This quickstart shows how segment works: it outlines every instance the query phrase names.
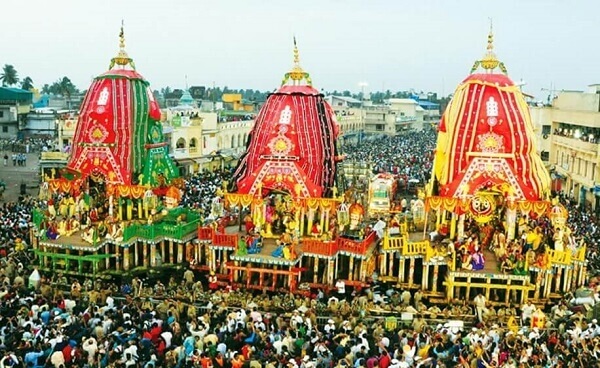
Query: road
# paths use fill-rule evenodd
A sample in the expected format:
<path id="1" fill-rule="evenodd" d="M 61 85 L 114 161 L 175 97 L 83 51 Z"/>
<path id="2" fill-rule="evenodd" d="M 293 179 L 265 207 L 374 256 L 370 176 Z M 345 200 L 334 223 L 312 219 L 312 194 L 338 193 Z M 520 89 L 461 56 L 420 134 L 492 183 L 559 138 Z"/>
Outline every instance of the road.
<path id="1" fill-rule="evenodd" d="M 39 153 L 29 153 L 27 155 L 26 166 L 13 166 L 12 162 L 9 158 L 8 165 L 4 165 L 3 159 L 0 160 L 0 180 L 6 183 L 6 189 L 4 193 L 2 201 L 6 202 L 13 201 L 17 201 L 20 194 L 20 187 L 21 183 L 25 183 L 27 188 L 26 193 L 32 196 L 37 196 L 39 191 Z M 3 157 L 5 153 L 11 158 L 12 152 L 1 152 L 0 157 Z"/>

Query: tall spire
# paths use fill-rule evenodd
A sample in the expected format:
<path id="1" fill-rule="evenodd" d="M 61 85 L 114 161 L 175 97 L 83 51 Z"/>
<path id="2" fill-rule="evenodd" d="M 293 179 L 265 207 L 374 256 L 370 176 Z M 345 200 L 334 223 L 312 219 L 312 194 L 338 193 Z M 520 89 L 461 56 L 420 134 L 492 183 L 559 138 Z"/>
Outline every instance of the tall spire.
<path id="1" fill-rule="evenodd" d="M 291 80 L 293 85 L 298 85 L 302 80 L 306 80 L 307 85 L 312 85 L 312 81 L 308 73 L 301 68 L 300 63 L 299 51 L 297 45 L 296 38 L 294 35 L 293 40 L 294 47 L 293 52 L 293 66 L 291 70 L 287 73 L 286 73 L 282 82 L 282 85 L 286 83 Z"/>
<path id="2" fill-rule="evenodd" d="M 294 48 L 293 52 L 294 56 L 294 67 L 296 67 L 300 68 L 299 57 L 299 51 L 297 45 L 296 37 L 294 35 L 293 40 Z"/>
<path id="3" fill-rule="evenodd" d="M 132 59 L 128 55 L 125 49 L 124 21 L 122 20 L 119 36 L 119 51 L 116 57 L 111 59 L 110 70 L 116 65 L 123 67 L 129 65 L 135 70 L 135 67 Z"/>
<path id="4" fill-rule="evenodd" d="M 494 51 L 494 45 L 493 22 L 490 17 L 490 27 L 487 39 L 487 43 L 486 52 L 481 60 L 476 61 L 471 71 L 471 73 L 475 72 L 478 67 L 480 66 L 490 74 L 494 69 L 499 68 L 506 75 L 507 71 L 503 63 L 499 61 Z"/>
<path id="5" fill-rule="evenodd" d="M 489 71 L 494 69 L 499 66 L 499 61 L 494 51 L 494 47 L 493 43 L 494 39 L 493 30 L 493 23 L 490 17 L 490 30 L 488 34 L 487 43 L 487 50 L 482 60 L 481 59 L 481 64 L 482 68 Z"/>

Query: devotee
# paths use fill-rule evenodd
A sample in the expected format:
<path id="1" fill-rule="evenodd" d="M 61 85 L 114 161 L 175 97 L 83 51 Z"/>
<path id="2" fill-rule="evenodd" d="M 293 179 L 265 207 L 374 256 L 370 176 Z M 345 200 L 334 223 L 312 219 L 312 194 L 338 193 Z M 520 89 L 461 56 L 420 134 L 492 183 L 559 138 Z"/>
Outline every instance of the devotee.
<path id="1" fill-rule="evenodd" d="M 482 293 L 478 293 L 476 297 L 474 299 L 474 304 L 476 308 L 476 312 L 478 320 L 483 323 L 483 316 L 486 311 L 486 309 L 487 301 L 485 297 Z"/>
<path id="2" fill-rule="evenodd" d="M 386 227 L 386 223 L 382 217 L 380 217 L 373 227 L 373 230 L 377 235 L 379 239 L 382 239 L 384 235 L 384 231 Z"/>

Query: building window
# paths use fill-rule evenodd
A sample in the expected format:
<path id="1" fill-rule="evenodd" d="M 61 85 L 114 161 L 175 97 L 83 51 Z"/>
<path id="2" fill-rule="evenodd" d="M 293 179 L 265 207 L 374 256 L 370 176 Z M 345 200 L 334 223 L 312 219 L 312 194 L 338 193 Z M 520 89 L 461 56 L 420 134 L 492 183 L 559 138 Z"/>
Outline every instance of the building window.
<path id="1" fill-rule="evenodd" d="M 561 165 L 563 169 L 568 170 L 569 170 L 569 156 L 563 152 L 562 151 L 561 160 Z"/>
<path id="2" fill-rule="evenodd" d="M 0 109 L 0 118 L 3 118 L 4 116 L 4 111 L 1 111 Z"/>
<path id="3" fill-rule="evenodd" d="M 542 161 L 549 161 L 549 152 L 547 151 L 541 151 L 541 157 Z"/>
<path id="4" fill-rule="evenodd" d="M 4 133 L 8 133 L 8 126 L 2 126 L 2 132 Z"/>
<path id="5" fill-rule="evenodd" d="M 542 127 L 542 135 L 545 136 L 550 135 L 551 131 L 551 126 L 547 125 L 546 125 Z"/>
<path id="6" fill-rule="evenodd" d="M 196 153 L 197 151 L 197 139 L 195 138 L 191 138 L 189 142 L 189 149 L 190 153 Z"/>

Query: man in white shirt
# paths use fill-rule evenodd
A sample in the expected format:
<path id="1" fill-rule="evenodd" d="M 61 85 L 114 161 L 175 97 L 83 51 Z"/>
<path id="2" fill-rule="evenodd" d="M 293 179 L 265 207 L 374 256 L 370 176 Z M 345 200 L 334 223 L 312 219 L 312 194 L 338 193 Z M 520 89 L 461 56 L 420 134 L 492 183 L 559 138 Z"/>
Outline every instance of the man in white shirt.
<path id="1" fill-rule="evenodd" d="M 346 298 L 346 294 L 345 283 L 342 279 L 338 279 L 335 285 L 335 286 L 337 289 L 337 293 L 340 300 L 345 300 Z"/>
<path id="2" fill-rule="evenodd" d="M 382 239 L 384 235 L 384 230 L 386 226 L 386 222 L 382 219 L 384 218 L 379 218 L 379 219 L 375 224 L 373 227 L 373 232 L 374 230 L 379 239 Z"/>
<path id="3" fill-rule="evenodd" d="M 486 305 L 487 301 L 485 297 L 482 293 L 480 293 L 474 298 L 474 302 L 476 309 L 477 317 L 479 321 L 479 322 L 483 322 L 482 316 L 484 315 L 487 310 Z"/>
<path id="4" fill-rule="evenodd" d="M 522 321 L 524 324 L 528 320 L 530 320 L 533 314 L 536 310 L 535 304 L 534 306 L 530 300 L 526 303 L 526 304 L 522 306 L 521 311 L 522 309 Z"/>
<path id="5" fill-rule="evenodd" d="M 262 320 L 262 316 L 260 312 L 258 311 L 256 307 L 254 307 L 252 311 L 251 313 L 250 311 L 250 317 L 253 322 L 257 322 L 260 320 Z"/>
<path id="6" fill-rule="evenodd" d="M 333 319 L 329 319 L 327 323 L 324 327 L 324 331 L 329 334 L 329 333 L 333 334 L 335 332 L 336 328 L 335 323 Z"/>
<path id="7" fill-rule="evenodd" d="M 299 324 L 303 323 L 303 319 L 298 310 L 294 310 L 293 312 L 293 316 L 291 317 L 290 322 L 292 328 L 296 329 Z"/>

